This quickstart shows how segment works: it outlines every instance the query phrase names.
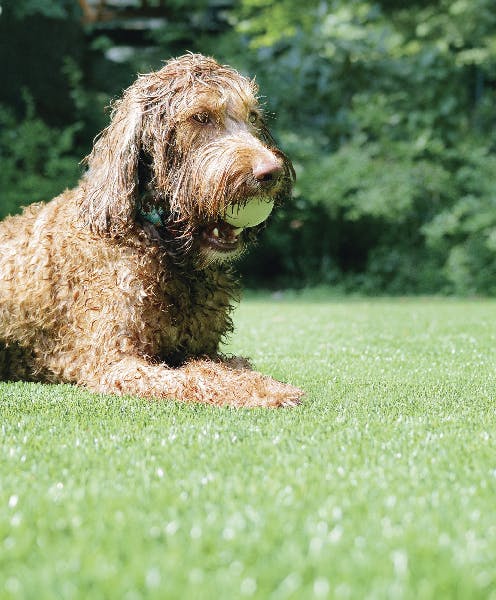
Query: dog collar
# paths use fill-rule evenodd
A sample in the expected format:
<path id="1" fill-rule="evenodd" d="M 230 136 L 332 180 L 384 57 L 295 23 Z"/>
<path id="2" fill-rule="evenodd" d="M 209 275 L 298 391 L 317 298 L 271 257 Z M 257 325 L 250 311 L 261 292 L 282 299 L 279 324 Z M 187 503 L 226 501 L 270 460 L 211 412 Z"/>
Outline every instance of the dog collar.
<path id="1" fill-rule="evenodd" d="M 139 216 L 144 220 L 154 225 L 159 226 L 163 226 L 163 216 L 164 212 L 162 208 L 154 208 L 149 211 L 145 211 L 141 206 L 138 210 Z"/>

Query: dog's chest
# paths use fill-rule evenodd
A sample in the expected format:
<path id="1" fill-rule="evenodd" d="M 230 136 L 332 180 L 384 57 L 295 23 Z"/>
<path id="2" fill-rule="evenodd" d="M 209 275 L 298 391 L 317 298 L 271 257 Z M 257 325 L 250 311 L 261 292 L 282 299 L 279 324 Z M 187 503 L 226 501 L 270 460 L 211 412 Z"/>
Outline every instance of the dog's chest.
<path id="1" fill-rule="evenodd" d="M 161 283 L 162 308 L 160 312 L 159 351 L 160 358 L 172 365 L 181 363 L 189 358 L 216 354 L 221 338 L 232 331 L 232 322 L 230 316 L 234 287 L 232 278 L 224 273 L 205 271 L 196 274 L 195 278 L 183 277 L 168 278 Z"/>

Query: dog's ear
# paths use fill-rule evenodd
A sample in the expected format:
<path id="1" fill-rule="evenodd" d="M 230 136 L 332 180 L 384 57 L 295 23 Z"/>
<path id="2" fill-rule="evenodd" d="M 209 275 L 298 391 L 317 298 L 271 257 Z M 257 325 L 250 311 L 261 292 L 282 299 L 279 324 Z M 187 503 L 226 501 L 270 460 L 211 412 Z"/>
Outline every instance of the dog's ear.
<path id="1" fill-rule="evenodd" d="M 134 222 L 138 190 L 138 164 L 141 144 L 142 116 L 142 108 L 129 89 L 122 99 L 114 104 L 111 121 L 108 127 L 103 130 L 95 142 L 92 151 L 85 159 L 88 169 L 82 180 L 83 194 L 79 203 L 79 217 L 93 232 L 103 235 L 119 236 L 127 232 Z"/>

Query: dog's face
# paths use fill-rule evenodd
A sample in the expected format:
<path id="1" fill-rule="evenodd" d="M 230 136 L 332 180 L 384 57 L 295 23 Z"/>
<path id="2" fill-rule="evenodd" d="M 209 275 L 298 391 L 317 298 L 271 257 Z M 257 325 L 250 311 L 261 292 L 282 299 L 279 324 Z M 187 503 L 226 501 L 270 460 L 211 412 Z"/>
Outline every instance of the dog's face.
<path id="1" fill-rule="evenodd" d="M 263 224 L 264 212 L 260 218 L 245 218 L 248 212 L 278 204 L 290 193 L 294 176 L 291 164 L 284 154 L 275 147 L 257 99 L 255 84 L 228 67 L 221 66 L 211 59 L 196 55 L 187 55 L 168 63 L 160 71 L 142 76 L 126 92 L 114 111 L 112 123 L 99 140 L 89 158 L 89 176 L 100 167 L 102 152 L 110 142 L 122 146 L 112 152 L 125 164 L 121 182 L 132 176 L 131 191 L 124 189 L 119 196 L 132 204 L 128 217 L 139 221 L 151 214 L 157 216 L 155 225 L 167 243 L 187 253 L 195 253 L 200 264 L 230 260 L 240 255 L 249 237 Z M 112 135 L 112 128 L 120 125 L 120 136 Z M 112 216 L 109 212 L 106 221 L 112 229 Z M 124 217 L 121 211 L 117 213 L 117 222 Z M 113 181 L 115 187 L 120 186 L 114 175 Z"/>

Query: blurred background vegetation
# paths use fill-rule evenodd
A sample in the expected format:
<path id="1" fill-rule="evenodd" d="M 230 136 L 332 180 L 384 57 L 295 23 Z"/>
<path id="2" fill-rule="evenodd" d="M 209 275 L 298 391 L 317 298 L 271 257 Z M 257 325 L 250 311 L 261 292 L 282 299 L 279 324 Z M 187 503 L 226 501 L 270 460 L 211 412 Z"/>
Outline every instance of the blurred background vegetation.
<path id="1" fill-rule="evenodd" d="M 108 123 L 108 103 L 133 81 L 136 73 L 159 68 L 163 60 L 190 50 L 209 54 L 251 76 L 256 74 L 277 140 L 294 161 L 298 181 L 293 200 L 274 218 L 259 245 L 242 263 L 245 281 L 251 286 L 278 287 L 329 285 L 340 291 L 398 294 L 415 293 L 496 294 L 496 13 L 493 0 L 305 0 L 63 0 L 0 0 L 0 55 L 3 75 L 0 91 L 0 218 L 31 202 L 49 199 L 75 183 L 81 174 L 80 159 L 89 151 L 94 135 Z"/>

